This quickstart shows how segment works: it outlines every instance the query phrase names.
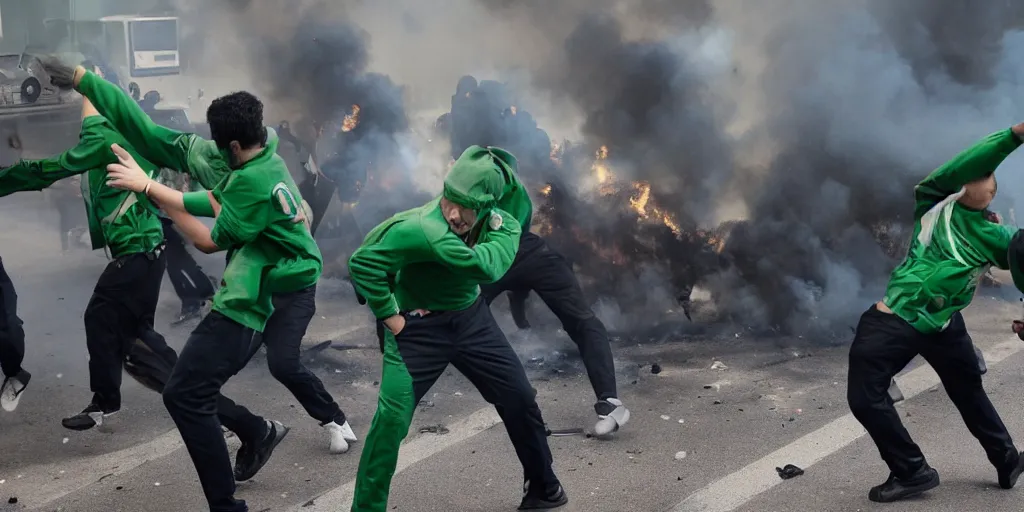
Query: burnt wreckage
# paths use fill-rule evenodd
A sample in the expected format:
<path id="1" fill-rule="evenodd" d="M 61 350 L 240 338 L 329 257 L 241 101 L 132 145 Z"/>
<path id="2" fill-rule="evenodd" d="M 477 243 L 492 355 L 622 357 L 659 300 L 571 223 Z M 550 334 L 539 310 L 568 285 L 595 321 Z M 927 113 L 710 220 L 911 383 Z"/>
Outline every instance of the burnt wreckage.
<path id="1" fill-rule="evenodd" d="M 826 278 L 808 262 L 814 259 L 797 243 L 786 243 L 787 236 L 796 239 L 801 233 L 787 235 L 782 228 L 748 220 L 728 221 L 708 230 L 687 217 L 672 194 L 665 195 L 649 182 L 624 180 L 615 174 L 615 143 L 601 144 L 553 143 L 528 112 L 518 107 L 501 83 L 462 78 L 453 96 L 451 111 L 438 118 L 434 128 L 451 139 L 453 158 L 471 144 L 503 146 L 519 158 L 521 179 L 532 189 L 536 211 L 533 230 L 547 239 L 575 266 L 590 299 L 613 298 L 623 312 L 638 314 L 648 305 L 649 286 L 637 286 L 645 274 L 658 276 L 657 287 L 669 289 L 683 314 L 690 319 L 692 290 L 699 284 L 707 287 L 724 320 L 745 323 L 744 308 L 729 283 L 743 282 L 760 297 L 776 297 L 776 301 L 764 304 L 765 327 L 784 330 L 793 307 L 793 277 L 808 283 L 822 283 Z M 909 234 L 900 223 L 880 222 L 869 228 L 870 235 L 893 264 L 906 253 Z M 509 295 L 514 317 L 524 316 L 524 295 Z M 843 241 L 825 239 L 818 250 L 827 251 Z M 765 272 L 765 265 L 786 267 L 784 271 Z"/>

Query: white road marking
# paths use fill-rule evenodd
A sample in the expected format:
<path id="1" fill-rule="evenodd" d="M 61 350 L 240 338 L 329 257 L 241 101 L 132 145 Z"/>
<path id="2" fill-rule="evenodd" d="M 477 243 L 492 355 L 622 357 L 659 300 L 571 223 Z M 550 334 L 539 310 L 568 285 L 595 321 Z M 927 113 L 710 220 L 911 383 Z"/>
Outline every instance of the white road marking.
<path id="1" fill-rule="evenodd" d="M 395 475 L 416 463 L 454 446 L 483 432 L 500 423 L 501 420 L 493 407 L 489 406 L 478 410 L 466 417 L 448 426 L 449 433 L 441 436 L 434 434 L 421 434 L 402 444 Z M 313 504 L 307 507 L 301 504 L 291 507 L 290 512 L 336 512 L 351 509 L 355 483 L 354 479 L 314 499 Z"/>
<path id="2" fill-rule="evenodd" d="M 866 431 L 851 414 L 847 414 L 729 475 L 714 482 L 691 495 L 672 508 L 672 512 L 731 512 L 782 482 L 773 468 L 787 464 L 794 464 L 805 469 L 866 435 Z M 907 400 L 941 383 L 939 378 L 929 365 L 925 364 L 897 378 L 899 386 Z M 1015 337 L 1011 340 L 996 344 L 984 352 L 988 369 L 1024 349 L 1024 343 Z"/>
<path id="3" fill-rule="evenodd" d="M 18 497 L 21 504 L 30 509 L 39 509 L 61 498 L 90 486 L 107 477 L 120 475 L 130 471 L 147 462 L 169 455 L 183 445 L 178 431 L 174 429 L 148 442 L 118 451 L 96 456 L 16 469 L 21 478 L 14 478 L 12 474 L 5 477 Z"/>

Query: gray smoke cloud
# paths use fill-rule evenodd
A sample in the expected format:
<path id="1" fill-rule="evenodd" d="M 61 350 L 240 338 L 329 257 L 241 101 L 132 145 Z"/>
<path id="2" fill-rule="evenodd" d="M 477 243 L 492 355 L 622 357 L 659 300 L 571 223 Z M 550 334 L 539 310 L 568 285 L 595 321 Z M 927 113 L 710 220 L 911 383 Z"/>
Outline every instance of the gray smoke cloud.
<path id="1" fill-rule="evenodd" d="M 974 3 L 952 0 L 815 2 L 810 0 L 782 0 L 768 4 L 729 0 L 545 1 L 457 0 L 440 7 L 420 2 L 253 2 L 200 11 L 218 33 L 208 43 L 237 65 L 284 120 L 326 112 L 342 114 L 360 100 L 368 125 L 366 151 L 402 177 L 386 189 L 387 210 L 413 205 L 438 188 L 448 154 L 429 124 L 448 108 L 458 77 L 468 74 L 505 83 L 510 99 L 529 119 L 504 122 L 508 144 L 526 165 L 522 170 L 538 188 L 547 181 L 558 186 L 549 196 L 535 195 L 535 201 L 553 219 L 551 240 L 577 262 L 596 294 L 615 303 L 624 330 L 653 322 L 694 284 L 708 290 L 718 316 L 744 325 L 803 333 L 842 332 L 870 302 L 878 299 L 911 221 L 913 183 L 976 139 L 1020 120 L 1024 111 L 1024 57 L 1014 50 L 1024 44 L 1024 10 L 1017 1 Z M 995 207 L 1006 214 L 1024 183 L 1014 172 L 1020 161 L 1013 157 L 999 177 L 1002 185 Z M 615 193 L 599 193 L 592 164 L 601 145 L 608 149 L 607 168 L 619 185 Z M 629 203 L 643 194 L 632 182 L 646 182 L 650 192 L 643 222 Z M 538 128 L 557 142 L 572 139 L 553 164 Z"/>

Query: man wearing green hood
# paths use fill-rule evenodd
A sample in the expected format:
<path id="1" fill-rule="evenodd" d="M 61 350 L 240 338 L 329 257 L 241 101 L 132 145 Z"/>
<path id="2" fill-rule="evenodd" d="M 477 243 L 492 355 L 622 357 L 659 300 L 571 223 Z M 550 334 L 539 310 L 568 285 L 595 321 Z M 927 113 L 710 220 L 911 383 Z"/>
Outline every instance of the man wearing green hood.
<path id="1" fill-rule="evenodd" d="M 919 354 L 933 367 L 968 428 L 982 445 L 1003 489 L 1013 488 L 1024 469 L 1024 460 L 982 386 L 982 370 L 960 311 L 971 303 L 980 277 L 992 266 L 1012 270 L 1017 288 L 1024 289 L 1018 258 L 1020 236 L 1012 243 L 1013 230 L 1001 224 L 988 210 L 997 190 L 994 171 L 1022 142 L 1024 123 L 993 133 L 937 169 L 915 187 L 915 229 L 906 259 L 893 271 L 884 297 L 861 316 L 849 354 L 848 400 L 852 413 L 868 432 L 891 471 L 889 479 L 868 491 L 871 502 L 892 502 L 928 491 L 939 485 L 939 474 L 928 463 L 900 420 L 888 391 L 891 379 Z"/>
<path id="2" fill-rule="evenodd" d="M 553 509 L 569 502 L 554 472 L 542 415 L 521 362 L 496 323 L 480 293 L 480 284 L 497 281 L 510 268 L 518 249 L 521 227 L 515 216 L 495 205 L 508 190 L 517 166 L 515 158 L 503 149 L 472 146 L 457 160 L 445 180 L 442 196 L 423 206 L 397 214 L 372 230 L 349 260 L 350 276 L 357 291 L 386 329 L 382 342 L 384 360 L 378 405 L 360 461 L 352 512 L 381 512 L 386 511 L 390 484 L 397 463 L 399 446 L 407 434 L 416 405 L 451 363 L 465 375 L 498 411 L 524 469 L 524 495 L 519 510 Z"/>

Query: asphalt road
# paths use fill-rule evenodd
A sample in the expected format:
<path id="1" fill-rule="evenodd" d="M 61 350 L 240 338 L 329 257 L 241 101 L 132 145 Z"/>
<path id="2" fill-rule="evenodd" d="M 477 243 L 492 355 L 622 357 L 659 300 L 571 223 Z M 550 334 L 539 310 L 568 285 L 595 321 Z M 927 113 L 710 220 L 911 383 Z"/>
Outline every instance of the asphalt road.
<path id="1" fill-rule="evenodd" d="M 750 337 L 746 332 L 711 337 L 690 333 L 660 338 L 615 341 L 621 396 L 633 412 L 633 421 L 610 441 L 578 436 L 551 438 L 557 471 L 572 500 L 566 511 L 706 511 L 1017 510 L 1023 490 L 995 490 L 995 474 L 929 370 L 915 361 L 901 379 L 908 401 L 899 407 L 909 427 L 943 477 L 943 485 L 919 500 L 882 508 L 867 501 L 867 489 L 886 478 L 884 466 L 860 427 L 850 419 L 845 401 L 846 343 L 825 344 L 811 340 Z M 18 288 L 29 344 L 25 366 L 35 375 L 16 413 L 0 413 L 0 510 L 173 512 L 206 510 L 194 470 L 158 397 L 127 378 L 124 383 L 124 409 L 100 430 L 79 433 L 62 430 L 59 419 L 84 407 L 89 398 L 82 313 L 93 284 L 105 262 L 101 254 L 82 250 L 59 255 L 55 215 L 28 209 L 32 196 L 0 200 L 0 253 Z M 494 412 L 455 371 L 445 375 L 419 407 L 393 485 L 389 509 L 403 512 L 516 510 L 521 470 Z M 261 473 L 237 491 L 253 511 L 347 511 L 361 443 L 348 454 L 329 455 L 325 435 L 281 385 L 271 378 L 259 356 L 224 389 L 239 402 L 294 428 Z M 310 365 L 340 402 L 360 438 L 365 435 L 376 403 L 379 357 L 364 311 L 352 309 L 344 285 L 324 282 L 308 345 L 330 338 L 354 348 L 308 354 Z M 594 398 L 569 341 L 558 331 L 513 336 L 533 378 L 547 423 L 553 428 L 592 427 Z M 987 385 L 1011 432 L 1024 433 L 1018 398 L 1024 391 L 1019 372 L 1022 345 L 1008 331 L 1008 321 L 1018 313 L 1018 305 L 982 298 L 965 314 L 977 344 L 989 354 Z M 167 284 L 157 321 L 174 346 L 181 347 L 190 326 L 173 329 L 166 324 L 179 306 Z M 805 468 L 806 474 L 783 482 L 773 468 L 789 463 Z M 216 259 L 202 262 L 216 272 Z M 717 360 L 726 368 L 711 369 Z"/>

